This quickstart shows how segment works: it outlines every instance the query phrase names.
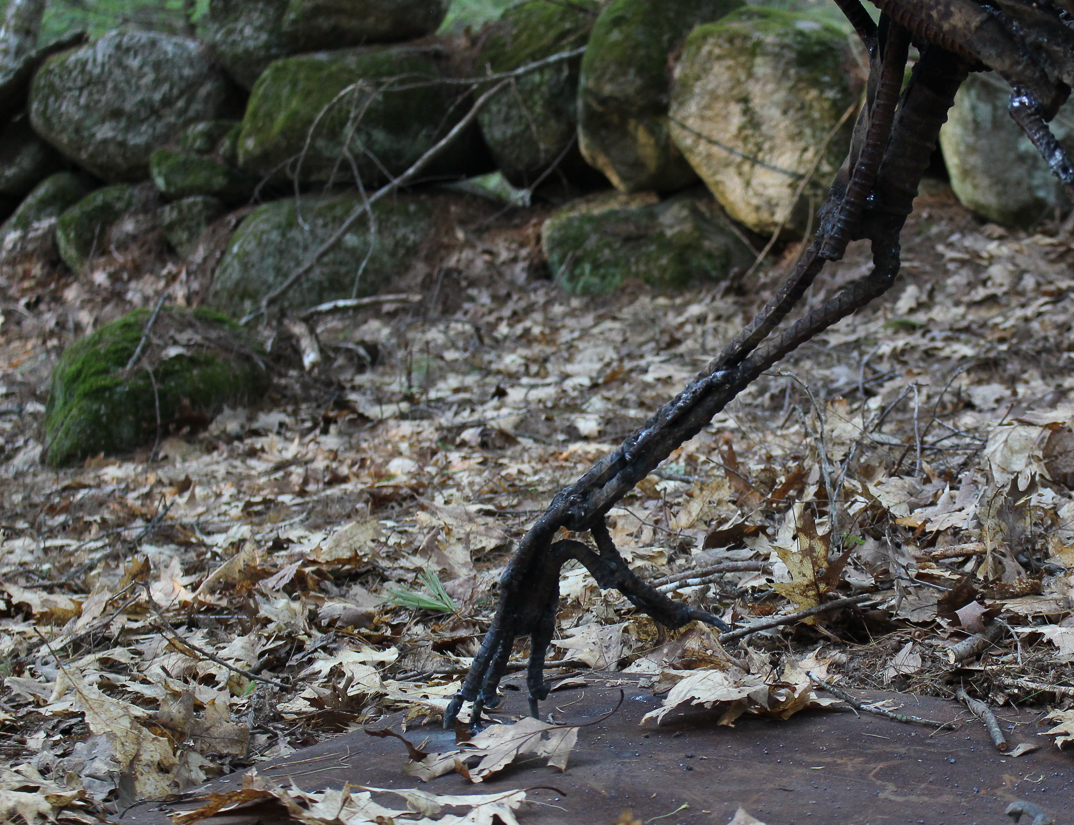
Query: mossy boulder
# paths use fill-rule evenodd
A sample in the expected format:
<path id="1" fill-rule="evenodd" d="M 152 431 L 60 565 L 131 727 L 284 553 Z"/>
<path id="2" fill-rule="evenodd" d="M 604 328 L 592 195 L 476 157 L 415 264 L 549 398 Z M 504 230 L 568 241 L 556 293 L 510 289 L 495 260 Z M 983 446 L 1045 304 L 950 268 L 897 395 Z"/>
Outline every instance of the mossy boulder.
<path id="1" fill-rule="evenodd" d="M 669 76 L 668 65 L 669 56 L 697 24 L 718 19 L 742 5 L 742 0 L 612 0 L 602 11 L 592 31 L 582 63 L 579 96 L 579 139 L 582 155 L 623 193 L 648 190 L 669 191 L 683 188 L 696 180 L 695 174 L 672 141 L 668 129 Z"/>
<path id="2" fill-rule="evenodd" d="M 50 58 L 37 73 L 30 88 L 29 111 L 35 131 L 65 155 L 108 182 L 133 182 L 147 178 L 149 155 L 192 122 L 225 117 L 235 104 L 226 78 L 195 41 L 149 32 L 113 32 L 86 46 Z"/>
<path id="3" fill-rule="evenodd" d="M 157 213 L 157 223 L 169 242 L 178 253 L 185 257 L 193 252 L 205 228 L 222 216 L 226 210 L 224 203 L 215 197 L 207 196 L 194 196 L 175 201 L 161 206 Z"/>
<path id="4" fill-rule="evenodd" d="M 15 119 L 0 128 L 0 195 L 17 200 L 25 196 L 42 180 L 62 168 L 62 158 L 54 149 L 34 133 L 25 113 L 20 113 Z"/>
<path id="5" fill-rule="evenodd" d="M 145 186 L 140 187 L 129 184 L 115 184 L 95 190 L 60 215 L 56 227 L 56 242 L 61 259 L 76 273 L 81 273 L 95 254 L 109 248 L 109 231 L 124 216 L 134 211 L 147 209 L 152 202 L 152 192 Z"/>
<path id="6" fill-rule="evenodd" d="M 1007 113 L 1011 92 L 1007 83 L 995 74 L 973 74 L 961 85 L 940 136 L 940 143 L 954 193 L 963 205 L 992 222 L 1007 227 L 1027 227 L 1067 202 L 1061 186 L 1030 141 Z M 1049 127 L 1069 153 L 1074 151 L 1074 130 L 1068 124 L 1074 123 L 1074 104 L 1066 103 Z"/>
<path id="7" fill-rule="evenodd" d="M 567 292 L 579 294 L 605 294 L 613 291 L 626 281 L 639 280 L 658 290 L 678 290 L 698 281 L 717 282 L 728 277 L 734 268 L 749 265 L 753 254 L 731 229 L 730 222 L 708 194 L 694 190 L 660 202 L 653 193 L 612 196 L 603 195 L 570 203 L 544 222 L 541 241 L 554 279 Z"/>
<path id="8" fill-rule="evenodd" d="M 596 178 L 591 169 L 582 159 L 576 145 L 578 85 L 581 55 L 517 78 L 512 84 L 494 97 L 478 115 L 482 133 L 499 169 L 513 186 L 526 189 L 544 176 L 554 164 L 570 180 Z M 508 9 L 494 25 L 477 60 L 478 74 L 507 72 L 558 53 L 573 50 L 585 45 L 600 8 L 596 0 L 568 4 L 547 0 L 529 0 Z"/>
<path id="9" fill-rule="evenodd" d="M 282 24 L 284 36 L 296 52 L 304 52 L 415 39 L 435 32 L 443 21 L 449 5 L 449 0 L 289 0 Z"/>
<path id="10" fill-rule="evenodd" d="M 850 117 L 830 141 L 827 139 L 843 115 L 860 97 L 861 84 L 853 79 L 854 56 L 844 31 L 811 17 L 765 8 L 746 8 L 692 31 L 685 44 L 676 70 L 671 106 L 671 133 L 678 147 L 731 217 L 758 233 L 770 233 L 784 225 L 789 236 L 801 235 L 808 220 L 810 202 L 822 203 L 830 180 L 845 158 L 854 128 Z M 809 183 L 795 198 L 810 171 Z"/>
<path id="11" fill-rule="evenodd" d="M 219 153 L 222 143 L 232 131 L 241 125 L 241 121 L 230 119 L 216 119 L 196 122 L 190 125 L 180 133 L 176 141 L 177 148 L 181 150 L 206 155 Z"/>
<path id="12" fill-rule="evenodd" d="M 404 171 L 444 136 L 465 112 L 458 104 L 459 86 L 442 86 L 436 64 L 430 53 L 408 47 L 374 47 L 303 55 L 275 61 L 256 83 L 244 117 L 238 148 L 240 166 L 250 174 L 320 184 L 353 181 L 355 170 L 366 186 L 375 186 Z M 427 172 L 433 175 L 480 171 L 470 169 L 470 148 L 464 140 L 455 142 Z"/>
<path id="13" fill-rule="evenodd" d="M 274 202 L 257 208 L 245 219 L 234 234 L 216 272 L 209 296 L 209 304 L 238 318 L 259 306 L 262 299 L 306 262 L 307 258 L 333 235 L 355 209 L 361 209 L 363 201 L 358 193 L 332 196 L 308 196 Z M 373 205 L 375 232 L 370 232 L 368 219 L 362 216 L 319 260 L 313 270 L 299 280 L 281 302 L 284 307 L 301 310 L 329 300 L 374 295 L 414 266 L 420 249 L 433 232 L 433 198 L 400 197 L 380 201 Z"/>
<path id="14" fill-rule="evenodd" d="M 251 89 L 264 70 L 274 61 L 291 54 L 292 50 L 283 32 L 283 20 L 289 0 L 209 0 L 208 8 L 198 25 L 198 37 L 206 43 L 212 54 L 234 80 L 247 90 Z"/>
<path id="15" fill-rule="evenodd" d="M 50 176 L 37 185 L 0 227 L 0 257 L 7 259 L 12 255 L 19 256 L 36 250 L 43 255 L 53 245 L 56 221 L 62 213 L 86 197 L 93 190 L 93 185 L 85 176 L 67 172 L 60 172 Z"/>
<path id="16" fill-rule="evenodd" d="M 146 331 L 152 312 L 140 309 L 71 344 L 63 353 L 53 373 L 44 419 L 47 464 L 58 468 L 100 453 L 112 455 L 153 443 L 158 436 L 179 428 L 204 426 L 226 405 L 246 404 L 262 397 L 270 382 L 260 349 L 238 326 L 224 316 L 207 309 L 164 308 Z M 144 337 L 145 343 L 137 363 L 128 366 Z"/>
<path id="17" fill-rule="evenodd" d="M 244 172 L 213 158 L 190 152 L 162 149 L 154 152 L 150 158 L 150 173 L 154 184 L 166 200 L 173 200 L 202 195 L 218 198 L 227 204 L 236 205 L 243 203 L 251 197 L 255 184 Z"/>

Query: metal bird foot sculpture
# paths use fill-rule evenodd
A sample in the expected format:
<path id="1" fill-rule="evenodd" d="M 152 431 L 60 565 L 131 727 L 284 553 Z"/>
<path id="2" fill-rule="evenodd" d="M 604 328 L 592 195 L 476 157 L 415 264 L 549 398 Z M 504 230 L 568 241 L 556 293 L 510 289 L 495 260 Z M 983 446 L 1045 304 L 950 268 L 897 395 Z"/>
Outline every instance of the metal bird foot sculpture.
<path id="1" fill-rule="evenodd" d="M 703 429 L 737 394 L 790 351 L 890 289 L 899 270 L 900 235 L 957 90 L 971 71 L 995 70 L 1011 84 L 1010 112 L 1069 192 L 1074 194 L 1074 165 L 1046 125 L 1074 87 L 1074 0 L 872 0 L 882 13 L 876 24 L 857 0 L 835 0 L 869 52 L 870 68 L 865 105 L 859 116 L 850 151 L 819 214 L 819 228 L 802 260 L 764 308 L 679 395 L 574 483 L 562 490 L 520 541 L 502 577 L 499 607 L 463 684 L 445 712 L 445 727 L 455 720 L 465 701 L 472 701 L 471 723 L 479 724 L 484 708 L 498 705 L 498 687 L 517 636 L 530 636 L 531 649 L 527 681 L 532 715 L 549 691 L 543 680 L 544 655 L 553 633 L 559 593 L 559 570 L 569 558 L 581 562 L 603 588 L 617 588 L 638 608 L 672 629 L 695 619 L 726 630 L 718 616 L 674 602 L 635 576 L 618 553 L 604 523 L 607 511 L 678 447 Z M 798 321 L 782 324 L 827 261 L 840 260 L 851 240 L 870 240 L 874 268 Z M 597 550 L 575 540 L 553 541 L 559 528 L 592 534 Z M 903 82 L 911 44 L 921 52 L 908 82 Z"/>

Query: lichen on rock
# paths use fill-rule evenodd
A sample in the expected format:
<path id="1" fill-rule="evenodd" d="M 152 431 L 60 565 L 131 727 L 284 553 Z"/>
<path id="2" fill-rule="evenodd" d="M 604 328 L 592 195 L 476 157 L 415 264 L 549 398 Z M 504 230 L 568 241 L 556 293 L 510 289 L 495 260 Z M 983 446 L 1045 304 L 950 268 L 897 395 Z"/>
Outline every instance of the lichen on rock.
<path id="1" fill-rule="evenodd" d="M 788 236 L 800 235 L 808 222 L 810 203 L 821 204 L 830 181 L 847 153 L 854 121 L 848 116 L 842 128 L 832 134 L 843 115 L 857 102 L 862 84 L 855 80 L 854 57 L 847 37 L 840 29 L 811 17 L 767 8 L 745 8 L 694 30 L 686 41 L 676 71 L 670 111 L 672 136 L 680 149 L 731 217 L 758 233 L 770 233 L 785 225 Z M 808 175 L 809 179 L 799 198 L 794 198 Z"/>
<path id="2" fill-rule="evenodd" d="M 150 443 L 172 430 L 205 426 L 224 406 L 248 403 L 262 397 L 270 382 L 259 348 L 236 324 L 217 312 L 205 309 L 164 308 L 145 335 L 150 310 L 138 310 L 67 346 L 53 373 L 44 419 L 47 464 L 58 468 L 93 455 L 122 453 Z M 144 335 L 147 340 L 137 364 L 127 367 Z"/>
<path id="3" fill-rule="evenodd" d="M 162 149 L 154 152 L 150 158 L 150 172 L 154 185 L 166 199 L 173 200 L 200 195 L 216 197 L 228 204 L 235 205 L 245 203 L 251 196 L 256 183 L 240 170 L 212 158 L 190 152 Z"/>
<path id="4" fill-rule="evenodd" d="M 271 62 L 293 53 L 291 47 L 283 33 L 283 19 L 288 7 L 288 0 L 210 0 L 207 11 L 198 26 L 198 34 L 231 77 L 247 90 L 251 89 L 259 77 Z"/>
<path id="5" fill-rule="evenodd" d="M 579 136 L 581 152 L 589 163 L 603 172 L 618 190 L 628 193 L 647 190 L 671 191 L 688 186 L 697 178 L 669 136 L 667 120 L 669 93 L 668 57 L 697 24 L 718 19 L 742 5 L 742 0 L 612 0 L 602 11 L 594 27 L 582 63 L 579 96 Z"/>
<path id="6" fill-rule="evenodd" d="M 579 294 L 606 294 L 630 280 L 639 280 L 658 290 L 678 290 L 698 281 L 718 282 L 728 277 L 734 268 L 749 265 L 753 254 L 732 229 L 726 216 L 706 192 L 694 190 L 660 202 L 654 193 L 610 196 L 604 194 L 569 203 L 546 220 L 542 228 L 542 243 L 555 281 L 567 292 Z"/>
<path id="7" fill-rule="evenodd" d="M 248 174 L 319 184 L 354 182 L 355 172 L 366 186 L 375 186 L 406 170 L 450 130 L 465 112 L 459 87 L 442 85 L 436 63 L 428 52 L 410 47 L 373 47 L 295 56 L 274 62 L 258 80 L 248 105 L 239 140 L 239 164 Z M 471 159 L 470 147 L 460 139 L 429 169 L 430 174 L 467 171 Z"/>
<path id="8" fill-rule="evenodd" d="M 363 200 L 356 192 L 332 196 L 308 196 L 269 203 L 254 210 L 236 230 L 216 272 L 209 296 L 209 304 L 238 318 L 259 306 L 262 299 L 306 262 L 307 258 L 331 237 L 353 211 L 362 208 Z M 435 198 L 400 197 L 382 200 L 372 206 L 374 231 L 364 215 L 320 258 L 314 269 L 298 281 L 281 302 L 281 306 L 300 310 L 329 300 L 374 295 L 415 264 L 417 252 L 430 235 L 433 225 L 432 215 Z"/>
<path id="9" fill-rule="evenodd" d="M 35 131 L 69 158 L 108 182 L 135 182 L 147 178 L 149 155 L 192 122 L 226 117 L 235 103 L 222 70 L 215 66 L 195 41 L 149 32 L 112 32 L 91 44 L 51 57 L 38 71 L 32 83 L 29 100 L 30 117 Z"/>
<path id="10" fill-rule="evenodd" d="M 482 133 L 503 175 L 513 186 L 524 188 L 536 184 L 555 164 L 568 181 L 598 179 L 582 159 L 577 147 L 577 95 L 581 59 L 581 55 L 516 78 L 508 88 L 497 94 L 478 115 Z M 601 7 L 596 0 L 567 4 L 546 0 L 528 0 L 507 9 L 492 27 L 477 61 L 478 74 L 508 72 L 547 57 L 584 46 Z"/>
<path id="11" fill-rule="evenodd" d="M 1030 226 L 1047 213 L 1067 203 L 1062 188 L 1041 156 L 1007 112 L 1012 91 L 1005 81 L 993 73 L 972 75 L 961 85 L 940 136 L 940 143 L 949 173 L 952 190 L 963 205 L 994 223 L 1011 228 Z M 1052 123 L 1050 128 L 1069 153 L 1074 151 L 1074 129 L 1070 127 L 1074 106 L 1067 102 Z"/>

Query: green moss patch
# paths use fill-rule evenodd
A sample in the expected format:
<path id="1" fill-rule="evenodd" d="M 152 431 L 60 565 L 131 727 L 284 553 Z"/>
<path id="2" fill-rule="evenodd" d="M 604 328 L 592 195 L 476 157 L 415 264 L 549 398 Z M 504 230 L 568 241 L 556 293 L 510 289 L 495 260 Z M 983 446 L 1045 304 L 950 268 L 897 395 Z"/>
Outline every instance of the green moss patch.
<path id="1" fill-rule="evenodd" d="M 201 195 L 216 197 L 226 203 L 234 205 L 241 204 L 249 199 L 254 189 L 254 181 L 241 171 L 215 159 L 190 152 L 161 149 L 150 155 L 150 172 L 154 184 L 164 197 L 172 200 Z"/>
<path id="2" fill-rule="evenodd" d="M 126 368 L 144 336 L 150 310 L 138 310 L 67 346 L 53 374 L 44 420 L 47 464 L 58 468 L 100 453 L 111 455 L 152 443 L 160 435 L 180 428 L 205 426 L 224 405 L 246 403 L 260 397 L 269 387 L 269 375 L 260 359 L 261 351 L 229 318 L 210 310 L 163 309 L 149 331 L 140 359 L 131 369 Z"/>
<path id="3" fill-rule="evenodd" d="M 82 272 L 91 257 L 104 248 L 108 230 L 124 214 L 135 207 L 137 201 L 135 187 L 129 184 L 117 184 L 96 190 L 65 211 L 59 218 L 56 229 L 57 246 L 62 260 L 75 272 Z"/>
<path id="4" fill-rule="evenodd" d="M 736 236 L 712 199 L 689 193 L 661 202 L 645 195 L 569 205 L 546 220 L 542 230 L 543 244 L 554 279 L 566 291 L 578 294 L 603 294 L 611 292 L 627 281 L 639 280 L 658 290 L 678 290 L 698 281 L 721 281 L 736 267 L 748 265 L 752 258 L 750 251 Z"/>

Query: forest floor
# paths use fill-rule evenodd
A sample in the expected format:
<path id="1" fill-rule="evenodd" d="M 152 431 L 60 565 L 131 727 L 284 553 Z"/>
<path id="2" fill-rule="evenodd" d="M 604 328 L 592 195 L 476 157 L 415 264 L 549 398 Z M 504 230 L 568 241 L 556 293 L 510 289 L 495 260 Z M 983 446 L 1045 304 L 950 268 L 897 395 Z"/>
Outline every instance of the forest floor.
<path id="1" fill-rule="evenodd" d="M 159 250 L 104 256 L 80 279 L 45 261 L 0 272 L 0 669 L 0 807 L 83 821 L 294 750 L 400 709 L 435 718 L 454 694 L 495 608 L 498 576 L 515 541 L 553 497 L 682 388 L 768 298 L 796 250 L 752 277 L 669 296 L 634 285 L 600 299 L 566 296 L 546 278 L 539 247 L 540 210 L 522 210 L 488 221 L 463 221 L 445 233 L 446 262 L 424 274 L 421 302 L 323 318 L 317 326 L 326 361 L 310 376 L 293 354 L 277 357 L 274 389 L 257 408 L 224 411 L 203 431 L 167 433 L 136 454 L 55 472 L 41 465 L 41 423 L 51 370 L 64 346 L 88 330 L 159 298 L 194 303 L 205 284 Z M 981 224 L 936 183 L 920 200 L 903 237 L 903 274 L 890 294 L 812 341 L 747 390 L 610 513 L 611 535 L 636 570 L 739 628 L 834 598 L 869 597 L 806 622 L 793 620 L 724 645 L 706 628 L 663 631 L 614 591 L 601 592 L 584 569 L 567 566 L 548 675 L 630 669 L 664 692 L 701 668 L 721 670 L 734 700 L 687 691 L 675 701 L 711 703 L 726 722 L 741 713 L 791 713 L 818 700 L 806 668 L 844 686 L 952 696 L 959 687 L 992 703 L 1038 704 L 1060 736 L 1073 736 L 1074 578 L 1074 245 L 1047 222 L 1029 234 Z M 868 267 L 867 250 L 857 247 L 824 272 L 806 298 L 812 307 Z M 989 646 L 964 659 L 957 644 L 992 627 Z M 438 581 L 449 596 L 425 593 L 436 609 L 414 607 L 414 596 Z"/>

